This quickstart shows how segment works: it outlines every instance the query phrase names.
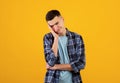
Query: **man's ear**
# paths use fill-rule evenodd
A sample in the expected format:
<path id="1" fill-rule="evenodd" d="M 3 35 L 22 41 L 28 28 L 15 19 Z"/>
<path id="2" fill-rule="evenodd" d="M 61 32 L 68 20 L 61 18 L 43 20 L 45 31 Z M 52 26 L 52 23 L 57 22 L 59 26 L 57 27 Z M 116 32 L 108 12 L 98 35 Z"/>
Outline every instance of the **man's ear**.
<path id="1" fill-rule="evenodd" d="M 61 15 L 61 17 L 63 20 L 64 22 L 64 19 Z"/>

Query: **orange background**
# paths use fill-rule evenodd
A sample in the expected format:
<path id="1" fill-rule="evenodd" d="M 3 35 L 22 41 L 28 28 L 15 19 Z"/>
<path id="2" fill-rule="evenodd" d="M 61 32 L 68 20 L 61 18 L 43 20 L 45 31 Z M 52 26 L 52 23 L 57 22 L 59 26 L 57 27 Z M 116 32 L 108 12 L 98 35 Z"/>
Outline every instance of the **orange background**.
<path id="1" fill-rule="evenodd" d="M 118 0 L 1 0 L 0 3 L 0 83 L 43 83 L 45 72 L 46 72 L 44 56 L 43 51 L 43 37 L 45 33 L 49 32 L 45 19 L 45 16 L 48 10 L 52 9 L 56 9 L 60 10 L 65 20 L 65 24 L 68 29 L 72 31 L 76 32 L 82 35 L 85 43 L 86 53 L 86 65 L 85 69 L 81 71 L 83 82 L 84 83 L 120 83 L 120 28 L 120 1 Z"/>

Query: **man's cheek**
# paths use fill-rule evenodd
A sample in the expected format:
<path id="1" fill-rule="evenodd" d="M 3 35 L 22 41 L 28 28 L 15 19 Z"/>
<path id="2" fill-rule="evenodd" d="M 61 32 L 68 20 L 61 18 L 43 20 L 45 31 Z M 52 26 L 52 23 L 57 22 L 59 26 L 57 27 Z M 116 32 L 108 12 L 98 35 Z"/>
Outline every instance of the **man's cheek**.
<path id="1" fill-rule="evenodd" d="M 55 29 L 53 27 L 52 30 L 56 33 Z"/>

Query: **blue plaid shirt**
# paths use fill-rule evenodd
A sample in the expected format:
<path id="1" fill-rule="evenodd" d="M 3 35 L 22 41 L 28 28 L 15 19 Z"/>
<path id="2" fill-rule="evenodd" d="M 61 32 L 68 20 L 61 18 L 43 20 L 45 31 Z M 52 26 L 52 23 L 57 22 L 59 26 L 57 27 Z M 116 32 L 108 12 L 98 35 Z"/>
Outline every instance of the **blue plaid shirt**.
<path id="1" fill-rule="evenodd" d="M 82 83 L 80 72 L 80 70 L 84 68 L 85 64 L 85 54 L 84 43 L 82 37 L 76 33 L 72 32 L 68 30 L 67 29 L 66 35 L 68 38 L 68 46 L 67 44 L 68 55 L 70 60 L 70 64 L 73 70 L 72 72 L 71 70 L 72 75 L 72 79 L 73 83 Z M 51 49 L 54 41 L 54 37 L 53 37 L 52 33 L 49 33 L 45 35 L 43 40 L 44 42 L 44 50 L 45 58 L 46 62 L 51 66 L 54 66 L 56 64 L 60 64 L 59 56 L 59 52 L 58 55 L 58 57 L 55 57 L 53 50 Z M 60 70 L 47 70 L 45 79 L 45 83 L 59 83 L 59 80 Z"/>

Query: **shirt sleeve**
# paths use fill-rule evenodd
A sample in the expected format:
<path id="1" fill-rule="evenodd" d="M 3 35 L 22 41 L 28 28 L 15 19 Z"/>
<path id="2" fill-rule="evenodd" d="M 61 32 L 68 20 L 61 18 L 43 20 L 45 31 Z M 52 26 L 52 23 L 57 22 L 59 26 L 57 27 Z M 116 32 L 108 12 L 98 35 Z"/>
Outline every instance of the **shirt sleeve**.
<path id="1" fill-rule="evenodd" d="M 48 36 L 45 35 L 43 40 L 44 44 L 44 49 L 45 59 L 46 61 L 50 66 L 54 66 L 56 62 L 57 58 L 57 56 L 56 58 L 52 49 L 51 50 L 52 46 L 52 42 L 51 44 L 50 41 L 48 37 Z"/>
<path id="2" fill-rule="evenodd" d="M 82 69 L 84 69 L 85 65 L 85 51 L 84 44 L 83 40 L 81 36 L 80 36 L 76 38 L 76 47 L 75 45 L 76 49 L 76 53 L 75 53 L 77 57 L 76 58 L 73 62 L 70 63 L 72 68 L 74 69 L 72 70 L 76 73 L 80 71 Z"/>

